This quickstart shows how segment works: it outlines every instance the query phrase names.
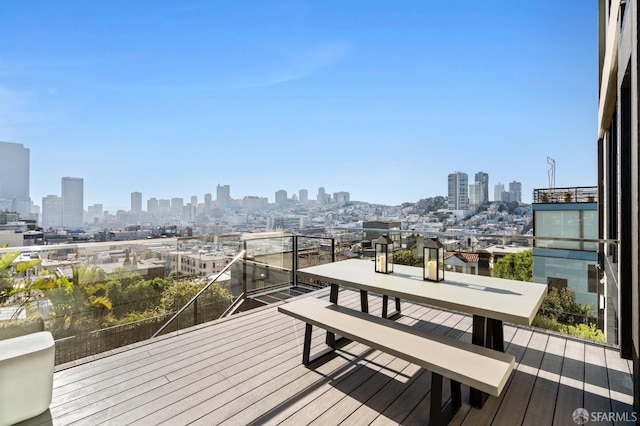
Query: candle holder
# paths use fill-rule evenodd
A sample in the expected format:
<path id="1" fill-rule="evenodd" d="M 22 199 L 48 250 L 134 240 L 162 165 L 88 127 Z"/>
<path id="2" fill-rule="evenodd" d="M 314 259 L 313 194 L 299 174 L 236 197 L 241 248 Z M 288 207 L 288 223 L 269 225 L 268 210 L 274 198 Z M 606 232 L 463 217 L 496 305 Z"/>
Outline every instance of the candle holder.
<path id="1" fill-rule="evenodd" d="M 393 272 L 393 241 L 386 234 L 382 234 L 379 238 L 375 240 L 375 272 L 381 273 L 388 274 Z"/>
<path id="2" fill-rule="evenodd" d="M 429 281 L 438 282 L 444 280 L 444 247 L 438 239 L 439 238 L 430 238 L 425 241 L 423 252 L 424 256 L 423 265 L 423 279 Z"/>

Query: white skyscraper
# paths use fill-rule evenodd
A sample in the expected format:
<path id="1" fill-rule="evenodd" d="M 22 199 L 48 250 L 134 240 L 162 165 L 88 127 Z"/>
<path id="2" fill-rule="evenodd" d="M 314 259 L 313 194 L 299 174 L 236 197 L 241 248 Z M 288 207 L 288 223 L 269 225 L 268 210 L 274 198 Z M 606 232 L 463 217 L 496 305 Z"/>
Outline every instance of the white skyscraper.
<path id="1" fill-rule="evenodd" d="M 500 183 L 499 183 L 494 186 L 494 201 L 499 202 L 506 201 L 502 198 L 504 198 L 503 194 L 505 190 L 504 184 Z"/>
<path id="2" fill-rule="evenodd" d="M 488 173 L 482 172 L 477 172 L 475 175 L 475 184 L 480 186 L 479 190 L 479 197 L 477 200 L 477 204 L 483 204 L 489 201 L 489 177 Z"/>
<path id="3" fill-rule="evenodd" d="M 9 210 L 15 211 L 26 218 L 31 212 L 31 202 L 29 194 L 30 176 L 30 151 L 21 144 L 10 143 L 6 142 L 0 142 L 0 205 Z"/>
<path id="4" fill-rule="evenodd" d="M 62 177 L 62 202 L 63 210 L 62 219 L 63 225 L 66 229 L 73 230 L 82 229 L 84 208 L 83 201 L 83 178 L 66 177 Z"/>
<path id="5" fill-rule="evenodd" d="M 448 209 L 453 210 L 467 210 L 469 201 L 468 190 L 468 175 L 465 173 L 459 172 L 455 172 L 448 175 Z"/>

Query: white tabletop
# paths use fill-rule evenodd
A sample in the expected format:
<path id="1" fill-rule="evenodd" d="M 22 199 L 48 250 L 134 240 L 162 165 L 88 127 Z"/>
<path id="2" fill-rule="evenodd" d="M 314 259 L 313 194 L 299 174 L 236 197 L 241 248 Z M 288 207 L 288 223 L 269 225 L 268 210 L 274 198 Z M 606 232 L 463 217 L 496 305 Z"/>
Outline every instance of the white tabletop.
<path id="1" fill-rule="evenodd" d="M 437 283 L 423 280 L 422 268 L 394 264 L 394 273 L 388 274 L 375 273 L 373 260 L 350 259 L 343 261 L 305 268 L 298 270 L 298 277 L 305 279 L 314 279 L 333 284 L 382 294 L 407 300 L 522 325 L 530 325 L 540 306 L 547 291 L 547 286 L 542 284 L 445 271 L 445 280 Z"/>

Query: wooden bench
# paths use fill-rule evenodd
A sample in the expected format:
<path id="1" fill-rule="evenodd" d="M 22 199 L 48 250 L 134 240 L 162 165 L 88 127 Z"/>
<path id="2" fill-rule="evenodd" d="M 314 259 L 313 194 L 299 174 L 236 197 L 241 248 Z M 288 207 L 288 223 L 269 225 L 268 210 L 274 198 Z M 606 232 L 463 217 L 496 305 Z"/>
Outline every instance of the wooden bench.
<path id="1" fill-rule="evenodd" d="M 461 405 L 461 383 L 494 396 L 499 396 L 514 367 L 514 356 L 501 352 L 434 334 L 424 330 L 354 310 L 312 297 L 308 297 L 278 306 L 279 312 L 289 315 L 306 323 L 302 363 L 307 366 L 325 353 L 312 358 L 310 353 L 312 325 L 387 353 L 420 366 L 432 373 L 430 425 L 446 424 Z M 440 411 L 442 400 L 442 377 L 450 378 L 452 396 L 451 403 Z"/>

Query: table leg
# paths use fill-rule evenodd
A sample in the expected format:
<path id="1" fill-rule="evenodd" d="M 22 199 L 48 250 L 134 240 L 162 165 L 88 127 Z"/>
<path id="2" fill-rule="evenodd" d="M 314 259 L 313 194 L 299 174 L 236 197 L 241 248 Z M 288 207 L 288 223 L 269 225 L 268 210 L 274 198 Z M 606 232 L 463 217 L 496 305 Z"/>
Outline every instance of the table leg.
<path id="1" fill-rule="evenodd" d="M 369 312 L 368 301 L 368 294 L 366 290 L 360 290 L 361 307 L 361 311 L 364 313 L 368 313 Z"/>
<path id="2" fill-rule="evenodd" d="M 339 286 L 336 284 L 331 284 L 330 287 L 330 302 L 336 304 L 337 304 L 338 300 L 338 294 Z M 336 341 L 335 334 L 332 332 L 327 331 L 326 336 L 326 344 L 331 347 L 335 347 L 336 345 Z"/>

